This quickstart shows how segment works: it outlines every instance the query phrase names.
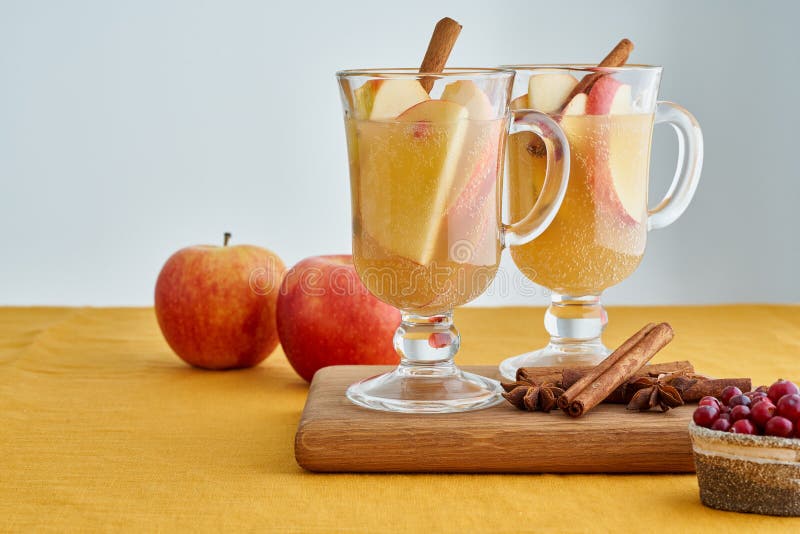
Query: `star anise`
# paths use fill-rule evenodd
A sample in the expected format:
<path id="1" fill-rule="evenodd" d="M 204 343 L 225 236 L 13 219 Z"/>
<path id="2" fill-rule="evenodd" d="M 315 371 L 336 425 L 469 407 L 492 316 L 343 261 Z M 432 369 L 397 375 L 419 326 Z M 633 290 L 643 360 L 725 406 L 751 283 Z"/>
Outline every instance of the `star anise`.
<path id="1" fill-rule="evenodd" d="M 670 409 L 684 404 L 680 390 L 674 385 L 671 382 L 683 377 L 668 375 L 663 375 L 656 377 L 647 376 L 638 378 L 627 385 L 635 392 L 626 408 L 630 410 L 648 411 L 657 406 L 664 412 Z"/>
<path id="2" fill-rule="evenodd" d="M 550 412 L 556 405 L 556 401 L 565 391 L 553 383 L 549 383 L 537 384 L 536 382 L 524 380 L 507 383 L 500 383 L 505 390 L 503 397 L 510 403 L 521 410 Z"/>

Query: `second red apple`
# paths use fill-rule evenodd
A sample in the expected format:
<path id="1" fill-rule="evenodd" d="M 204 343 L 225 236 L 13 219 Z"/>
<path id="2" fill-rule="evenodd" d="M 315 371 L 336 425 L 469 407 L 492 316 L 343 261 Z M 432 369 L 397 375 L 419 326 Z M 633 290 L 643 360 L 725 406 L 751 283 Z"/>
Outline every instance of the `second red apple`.
<path id="1" fill-rule="evenodd" d="M 283 350 L 292 367 L 305 381 L 310 381 L 317 370 L 330 365 L 369 364 L 398 364 L 399 357 L 393 346 L 393 336 L 400 322 L 399 311 L 370 294 L 359 278 L 349 255 L 311 257 L 304 259 L 288 271 L 281 286 L 277 307 L 277 328 Z"/>

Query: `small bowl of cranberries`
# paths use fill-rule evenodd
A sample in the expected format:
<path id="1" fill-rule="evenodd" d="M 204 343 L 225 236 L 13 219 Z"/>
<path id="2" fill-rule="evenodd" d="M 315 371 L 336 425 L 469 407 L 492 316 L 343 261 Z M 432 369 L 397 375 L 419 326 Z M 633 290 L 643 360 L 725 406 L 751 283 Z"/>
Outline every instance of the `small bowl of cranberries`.
<path id="1" fill-rule="evenodd" d="M 707 506 L 722 510 L 784 516 L 800 516 L 800 389 L 793 381 L 779 380 L 770 386 L 761 386 L 753 391 L 744 393 L 735 387 L 725 388 L 720 397 L 703 397 L 694 413 L 690 429 L 701 500 Z"/>

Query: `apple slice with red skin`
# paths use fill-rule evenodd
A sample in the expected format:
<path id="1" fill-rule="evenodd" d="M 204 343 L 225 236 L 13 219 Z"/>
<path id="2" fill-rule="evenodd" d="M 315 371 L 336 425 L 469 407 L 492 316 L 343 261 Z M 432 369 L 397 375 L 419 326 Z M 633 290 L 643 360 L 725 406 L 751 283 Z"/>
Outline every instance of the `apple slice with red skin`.
<path id="1" fill-rule="evenodd" d="M 589 115 L 619 115 L 632 113 L 632 101 L 631 86 L 620 82 L 610 76 L 601 76 L 593 85 L 588 95 L 586 106 L 586 113 Z"/>
<path id="2" fill-rule="evenodd" d="M 493 213 L 497 208 L 493 192 L 497 186 L 496 181 L 500 166 L 499 155 L 500 144 L 499 140 L 501 133 L 496 130 L 503 127 L 503 122 L 479 127 L 493 130 L 481 133 L 481 138 L 486 140 L 480 148 L 481 152 L 465 185 L 447 212 L 448 227 L 460 233 L 460 240 L 467 240 L 466 246 L 471 247 L 470 256 L 465 262 L 476 265 L 490 265 L 497 261 L 494 243 L 489 244 L 485 241 L 496 239 L 495 232 L 488 232 L 486 226 L 492 221 L 496 221 L 496 217 Z M 460 258 L 453 258 L 460 262 Z"/>
<path id="3" fill-rule="evenodd" d="M 623 223 L 633 225 L 638 224 L 642 213 L 643 184 L 638 183 L 640 176 L 629 176 L 633 172 L 629 166 L 631 156 L 626 148 L 631 144 L 628 137 L 633 134 L 627 131 L 618 124 L 609 124 L 606 142 L 593 150 L 593 170 L 591 180 L 593 191 L 599 205 L 611 210 Z M 632 114 L 631 86 L 621 83 L 610 76 L 602 76 L 593 85 L 587 98 L 586 111 L 587 115 L 609 115 L 609 121 L 615 121 L 613 117 Z M 591 135 L 598 135 L 598 131 Z"/>

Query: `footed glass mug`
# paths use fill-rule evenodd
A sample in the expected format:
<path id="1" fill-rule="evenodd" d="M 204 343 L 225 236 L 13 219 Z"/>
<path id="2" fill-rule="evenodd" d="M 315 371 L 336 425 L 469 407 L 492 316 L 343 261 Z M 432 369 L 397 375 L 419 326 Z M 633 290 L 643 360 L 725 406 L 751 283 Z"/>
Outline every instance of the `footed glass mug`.
<path id="1" fill-rule="evenodd" d="M 429 413 L 464 411 L 488 407 L 501 401 L 499 382 L 460 370 L 452 361 L 460 345 L 460 335 L 453 325 L 452 309 L 481 295 L 496 276 L 502 245 L 528 243 L 542 232 L 552 220 L 564 196 L 568 175 L 569 147 L 558 125 L 545 114 L 534 113 L 512 126 L 508 106 L 514 72 L 502 69 L 446 69 L 441 73 L 419 73 L 417 69 L 345 70 L 337 73 L 344 110 L 351 179 L 353 258 L 359 277 L 373 295 L 401 310 L 402 321 L 394 336 L 394 345 L 402 360 L 394 371 L 354 383 L 347 391 L 347 397 L 359 406 L 387 411 Z M 546 139 L 551 167 L 542 177 L 542 193 L 515 225 L 505 226 L 500 223 L 501 174 L 508 128 Z"/>
<path id="2" fill-rule="evenodd" d="M 554 221 L 534 243 L 511 246 L 512 260 L 528 279 L 554 292 L 543 322 L 552 339 L 545 348 L 504 360 L 499 368 L 503 376 L 513 380 L 519 366 L 546 366 L 594 365 L 610 353 L 600 339 L 608 319 L 599 299 L 603 290 L 624 280 L 637 268 L 644 253 L 647 231 L 668 226 L 687 209 L 699 181 L 703 155 L 702 130 L 691 113 L 673 103 L 656 101 L 662 68 L 639 65 L 612 68 L 567 65 L 563 66 L 512 66 L 516 73 L 515 96 L 510 108 L 528 108 L 549 114 L 565 131 L 571 150 L 571 172 L 566 196 Z M 547 165 L 541 140 L 522 131 L 508 137 L 509 208 L 512 221 L 522 216 L 538 196 Z M 679 144 L 678 167 L 665 198 L 652 209 L 648 209 L 649 162 L 653 124 L 669 123 L 677 133 Z"/>

